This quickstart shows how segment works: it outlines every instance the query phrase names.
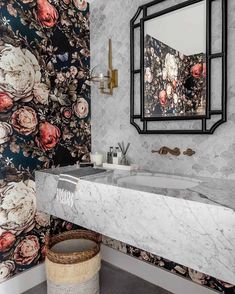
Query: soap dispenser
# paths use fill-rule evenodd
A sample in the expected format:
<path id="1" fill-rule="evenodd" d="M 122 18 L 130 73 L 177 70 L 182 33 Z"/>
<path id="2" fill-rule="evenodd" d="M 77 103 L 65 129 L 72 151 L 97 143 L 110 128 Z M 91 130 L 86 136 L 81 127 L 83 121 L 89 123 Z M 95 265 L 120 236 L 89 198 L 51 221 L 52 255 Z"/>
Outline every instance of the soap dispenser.
<path id="1" fill-rule="evenodd" d="M 113 164 L 118 165 L 119 163 L 119 159 L 117 153 L 117 149 L 113 151 Z"/>
<path id="2" fill-rule="evenodd" d="M 107 163 L 112 164 L 113 162 L 113 147 L 110 147 L 110 150 L 107 154 Z"/>

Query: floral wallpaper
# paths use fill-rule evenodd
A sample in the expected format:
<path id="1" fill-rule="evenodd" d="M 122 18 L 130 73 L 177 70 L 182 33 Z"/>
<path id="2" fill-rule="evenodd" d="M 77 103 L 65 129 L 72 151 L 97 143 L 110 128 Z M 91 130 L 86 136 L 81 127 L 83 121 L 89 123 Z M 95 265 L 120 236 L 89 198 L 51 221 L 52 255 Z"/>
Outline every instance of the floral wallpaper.
<path id="1" fill-rule="evenodd" d="M 0 0 L 0 283 L 16 274 L 28 269 L 44 260 L 45 250 L 44 246 L 46 233 L 50 230 L 50 217 L 36 210 L 34 174 L 35 169 L 48 168 L 58 165 L 67 165 L 85 160 L 89 157 L 91 136 L 90 131 L 90 84 L 89 80 L 90 60 L 89 5 L 85 0 Z M 63 225 L 59 222 L 54 224 Z"/>
<path id="2" fill-rule="evenodd" d="M 206 55 L 203 53 L 187 56 L 179 52 L 165 44 L 146 34 L 145 41 L 144 68 L 145 68 L 145 100 L 144 104 L 145 108 L 145 117 L 166 117 L 189 116 L 197 116 L 206 114 Z"/>
<path id="3" fill-rule="evenodd" d="M 208 287 L 221 293 L 228 294 L 235 294 L 235 286 L 229 284 L 222 281 L 216 279 L 205 274 L 186 267 L 150 253 L 129 245 L 116 240 L 111 239 L 107 237 L 103 236 L 102 240 L 104 244 L 114 249 L 143 261 L 169 271 L 172 273 L 188 279 L 194 282 L 203 286 Z"/>

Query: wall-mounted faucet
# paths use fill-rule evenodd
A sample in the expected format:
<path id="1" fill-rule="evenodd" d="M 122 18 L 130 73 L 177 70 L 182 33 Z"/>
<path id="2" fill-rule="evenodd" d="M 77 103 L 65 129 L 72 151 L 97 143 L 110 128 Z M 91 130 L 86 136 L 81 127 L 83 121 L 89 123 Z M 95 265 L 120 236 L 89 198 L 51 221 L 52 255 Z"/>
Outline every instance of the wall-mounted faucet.
<path id="1" fill-rule="evenodd" d="M 168 147 L 165 146 L 161 147 L 159 150 L 155 151 L 157 150 L 152 150 L 152 153 L 157 153 L 161 155 L 165 155 L 170 154 L 174 156 L 179 156 L 181 153 L 180 149 L 177 147 L 173 148 L 175 149 L 171 149 Z"/>
<path id="2" fill-rule="evenodd" d="M 176 147 L 173 149 L 172 149 L 168 147 L 164 146 L 162 147 L 158 150 L 152 150 L 152 153 L 157 153 L 161 155 L 165 155 L 170 154 L 174 156 L 180 156 L 181 154 L 180 148 Z M 196 152 L 190 148 L 187 149 L 187 150 L 183 152 L 183 155 L 189 156 L 189 157 L 193 156 Z"/>

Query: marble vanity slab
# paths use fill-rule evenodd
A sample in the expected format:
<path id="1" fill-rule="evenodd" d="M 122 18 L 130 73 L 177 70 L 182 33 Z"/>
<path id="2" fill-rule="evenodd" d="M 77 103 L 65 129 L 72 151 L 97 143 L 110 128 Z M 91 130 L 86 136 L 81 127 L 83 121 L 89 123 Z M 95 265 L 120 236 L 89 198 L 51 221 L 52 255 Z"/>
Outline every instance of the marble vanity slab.
<path id="1" fill-rule="evenodd" d="M 151 173 L 131 171 L 108 171 L 102 174 L 85 177 L 79 180 L 78 189 L 75 196 L 73 207 L 66 206 L 56 201 L 56 191 L 59 175 L 67 170 L 78 168 L 75 166 L 36 172 L 36 180 L 37 202 L 38 209 L 115 239 L 147 251 L 162 257 L 235 285 L 235 185 L 234 181 L 207 178 L 195 178 L 191 180 L 198 181 L 198 185 L 189 189 L 174 189 L 156 188 L 124 183 L 119 179 L 134 175 L 144 175 L 155 176 Z M 176 176 L 167 175 L 170 180 Z"/>

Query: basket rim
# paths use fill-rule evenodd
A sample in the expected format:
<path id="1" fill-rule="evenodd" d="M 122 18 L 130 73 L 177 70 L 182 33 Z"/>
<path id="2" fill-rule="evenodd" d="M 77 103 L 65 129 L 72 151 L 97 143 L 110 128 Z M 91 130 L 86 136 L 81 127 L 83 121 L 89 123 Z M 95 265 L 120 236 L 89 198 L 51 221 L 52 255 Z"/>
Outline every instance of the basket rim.
<path id="1" fill-rule="evenodd" d="M 54 236 L 50 238 L 48 243 L 46 245 L 46 255 L 49 260 L 56 263 L 65 264 L 69 264 L 83 262 L 88 260 L 92 258 L 97 255 L 100 251 L 100 242 L 101 242 L 99 234 L 91 231 L 83 230 L 76 230 L 72 231 L 64 232 L 62 233 Z M 84 251 L 69 252 L 53 252 L 52 247 L 61 242 L 68 240 L 72 240 L 73 239 L 86 239 L 94 242 L 95 244 L 96 245 L 89 249 Z M 68 260 L 63 260 L 63 259 L 67 259 Z"/>

